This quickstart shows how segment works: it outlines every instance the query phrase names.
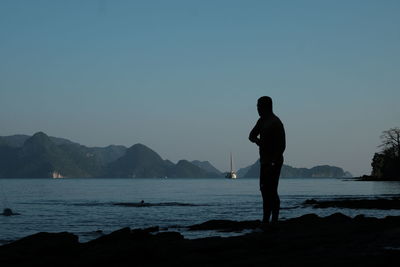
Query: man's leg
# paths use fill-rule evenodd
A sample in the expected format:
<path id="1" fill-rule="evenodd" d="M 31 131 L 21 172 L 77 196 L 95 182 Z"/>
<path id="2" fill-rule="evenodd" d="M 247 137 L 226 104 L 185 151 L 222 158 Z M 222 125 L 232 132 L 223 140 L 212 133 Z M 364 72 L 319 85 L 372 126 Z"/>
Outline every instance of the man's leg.
<path id="1" fill-rule="evenodd" d="M 263 223 L 270 223 L 271 212 L 272 214 L 272 218 L 271 222 L 277 222 L 279 217 L 280 203 L 280 199 L 278 193 L 279 176 L 280 176 L 281 169 L 283 162 L 283 158 L 282 160 L 273 164 L 270 163 L 266 164 L 261 164 L 260 169 L 260 189 L 262 194 L 263 202 Z"/>
<path id="2" fill-rule="evenodd" d="M 271 184 L 271 180 L 270 178 L 272 169 L 270 164 L 268 163 L 264 163 L 260 165 L 260 190 L 262 195 L 263 203 L 263 223 L 269 224 L 271 215 L 273 208 L 273 202 L 274 204 L 273 197 L 274 196 L 273 189 L 273 185 Z"/>
<path id="3" fill-rule="evenodd" d="M 276 223 L 277 222 L 279 218 L 280 204 L 280 199 L 278 194 L 276 193 L 273 199 L 272 212 L 272 216 L 271 221 L 272 223 Z"/>
<path id="4" fill-rule="evenodd" d="M 263 190 L 262 188 L 261 192 L 263 200 L 263 223 L 268 224 L 270 220 L 272 210 L 271 201 L 271 197 L 270 199 L 271 194 L 266 190 Z"/>
<path id="5" fill-rule="evenodd" d="M 282 159 L 275 163 L 272 168 L 271 173 L 271 177 L 272 203 L 272 217 L 271 222 L 277 223 L 275 222 L 277 222 L 279 218 L 280 204 L 280 199 L 278 193 L 279 178 L 280 176 L 281 170 L 283 163 L 283 157 Z"/>

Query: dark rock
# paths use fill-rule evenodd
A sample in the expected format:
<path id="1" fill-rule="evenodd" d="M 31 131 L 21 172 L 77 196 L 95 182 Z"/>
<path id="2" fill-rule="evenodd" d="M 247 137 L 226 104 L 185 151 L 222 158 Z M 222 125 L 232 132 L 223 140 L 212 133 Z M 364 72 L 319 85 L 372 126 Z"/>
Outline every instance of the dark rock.
<path id="1" fill-rule="evenodd" d="M 41 232 L 36 234 L 25 237 L 14 242 L 3 246 L 5 248 L 9 248 L 13 247 L 20 248 L 29 248 L 30 250 L 34 250 L 53 249 L 63 247 L 71 247 L 79 244 L 78 240 L 79 240 L 78 236 L 68 232 L 54 233 Z"/>
<path id="2" fill-rule="evenodd" d="M 107 235 L 104 235 L 94 240 L 89 241 L 88 243 L 92 244 L 96 244 L 112 242 L 118 241 L 130 238 L 131 230 L 129 227 L 125 227 L 125 228 L 120 229 L 113 232 Z"/>
<path id="3" fill-rule="evenodd" d="M 358 223 L 367 224 L 371 224 L 378 223 L 378 222 L 380 219 L 373 217 L 367 217 L 364 215 L 358 215 L 353 218 L 354 223 L 355 222 Z"/>
<path id="4" fill-rule="evenodd" d="M 388 222 L 389 223 L 400 225 L 400 216 L 386 216 L 384 220 Z"/>
<path id="5" fill-rule="evenodd" d="M 303 224 L 307 224 L 319 222 L 321 219 L 322 218 L 315 214 L 307 214 L 300 216 L 300 217 L 287 220 L 287 222 L 291 222 L 292 223 L 294 222 Z"/>
<path id="6" fill-rule="evenodd" d="M 260 226 L 261 222 L 259 220 L 253 221 L 242 221 L 220 220 L 211 220 L 200 224 L 189 226 L 189 230 L 227 230 L 234 231 L 246 229 L 254 229 Z"/>
<path id="7" fill-rule="evenodd" d="M 162 232 L 157 234 L 154 236 L 158 239 L 156 240 L 169 241 L 174 241 L 183 240 L 184 238 L 184 236 L 178 232 Z"/>
<path id="8" fill-rule="evenodd" d="M 341 213 L 335 213 L 333 214 L 323 218 L 325 220 L 327 220 L 332 223 L 341 222 L 349 222 L 353 219 Z"/>
<path id="9" fill-rule="evenodd" d="M 131 231 L 131 237 L 134 238 L 138 239 L 139 238 L 145 238 L 149 237 L 150 233 L 157 232 L 159 231 L 159 227 L 157 226 L 155 227 L 151 227 L 143 229 L 135 229 Z"/>
<path id="10" fill-rule="evenodd" d="M 180 233 L 174 232 L 155 233 L 158 228 L 134 229 L 124 228 L 90 242 L 79 244 L 76 236 L 66 233 L 52 234 L 42 233 L 24 238 L 8 245 L 0 246 L 0 266 L 98 266 L 102 265 L 117 266 L 280 266 L 361 266 L 365 267 L 378 266 L 398 266 L 400 258 L 400 233 L 399 229 L 400 217 L 388 217 L 381 219 L 357 216 L 353 219 L 338 213 L 322 218 L 312 213 L 301 217 L 279 222 L 277 231 L 257 231 L 244 235 L 224 238 L 220 237 L 211 237 L 191 240 L 185 239 Z M 259 221 L 242 222 L 222 220 L 215 220 L 192 226 L 196 229 L 212 230 L 242 228 L 250 228 L 260 225 Z"/>
<path id="11" fill-rule="evenodd" d="M 355 222 L 356 221 L 361 221 L 366 219 L 365 215 L 361 214 L 354 217 Z"/>
<path id="12" fill-rule="evenodd" d="M 7 216 L 20 215 L 19 213 L 15 213 L 11 210 L 13 209 L 7 208 L 6 208 L 2 211 L 4 212 L 0 214 L 0 215 Z"/>
<path id="13" fill-rule="evenodd" d="M 59 263 L 58 266 L 66 266 L 62 264 L 66 259 L 66 258 L 73 257 L 79 248 L 78 236 L 67 232 L 57 233 L 51 233 L 41 232 L 21 239 L 9 244 L 4 245 L 0 247 L 0 266 L 51 266 L 53 261 Z"/>
<path id="14" fill-rule="evenodd" d="M 158 226 L 154 227 L 151 227 L 143 229 L 134 229 L 132 230 L 128 227 L 117 230 L 107 235 L 104 235 L 94 240 L 87 242 L 90 244 L 102 244 L 112 242 L 119 242 L 141 240 L 148 238 L 149 238 L 151 233 L 160 231 Z"/>
<path id="15" fill-rule="evenodd" d="M 177 206 L 204 206 L 202 205 L 188 203 L 172 202 L 153 203 L 145 203 L 142 199 L 142 201 L 137 203 L 121 202 L 114 203 L 112 204 L 116 206 L 131 207 L 145 207 L 164 206 L 168 206 L 172 207 Z"/>
<path id="16" fill-rule="evenodd" d="M 317 201 L 314 199 L 308 199 L 303 203 L 306 204 L 317 204 Z"/>

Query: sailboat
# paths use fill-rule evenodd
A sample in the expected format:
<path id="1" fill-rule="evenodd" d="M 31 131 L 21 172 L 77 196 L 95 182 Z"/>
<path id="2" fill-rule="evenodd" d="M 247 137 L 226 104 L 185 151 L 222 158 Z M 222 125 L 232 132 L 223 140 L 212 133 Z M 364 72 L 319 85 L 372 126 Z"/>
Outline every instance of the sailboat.
<path id="1" fill-rule="evenodd" d="M 230 153 L 230 172 L 227 173 L 226 178 L 232 179 L 236 179 L 237 177 L 237 175 L 233 168 L 233 162 L 232 153 Z"/>
<path id="2" fill-rule="evenodd" d="M 64 178 L 64 176 L 62 176 L 59 172 L 55 171 L 54 171 L 51 173 L 52 177 L 52 178 L 56 179 L 60 178 Z"/>

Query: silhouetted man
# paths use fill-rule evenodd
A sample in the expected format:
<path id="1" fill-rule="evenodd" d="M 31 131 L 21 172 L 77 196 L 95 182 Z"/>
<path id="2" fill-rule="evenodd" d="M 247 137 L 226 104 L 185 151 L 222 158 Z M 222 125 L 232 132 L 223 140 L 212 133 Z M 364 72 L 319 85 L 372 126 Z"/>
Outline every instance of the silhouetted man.
<path id="1" fill-rule="evenodd" d="M 271 215 L 272 214 L 271 222 L 277 222 L 279 217 L 280 201 L 278 194 L 278 186 L 279 178 L 283 162 L 283 153 L 286 146 L 284 126 L 279 118 L 273 113 L 272 104 L 272 100 L 269 96 L 264 96 L 259 98 L 257 104 L 257 109 L 260 117 L 253 129 L 250 131 L 249 140 L 259 146 L 260 162 L 260 188 L 263 200 L 263 223 L 269 224 Z"/>

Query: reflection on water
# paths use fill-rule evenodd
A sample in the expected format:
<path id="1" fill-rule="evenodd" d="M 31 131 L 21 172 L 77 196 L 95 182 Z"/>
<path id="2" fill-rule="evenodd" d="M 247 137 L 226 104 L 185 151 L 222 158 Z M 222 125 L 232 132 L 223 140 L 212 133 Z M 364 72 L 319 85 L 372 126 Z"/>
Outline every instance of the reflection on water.
<path id="1" fill-rule="evenodd" d="M 69 231 L 80 235 L 81 241 L 86 241 L 108 232 L 124 227 L 139 228 L 158 225 L 163 228 L 178 226 L 186 237 L 197 237 L 208 233 L 195 233 L 185 232 L 184 227 L 213 219 L 248 220 L 260 219 L 262 213 L 261 202 L 257 179 L 80 179 L 0 179 L 0 197 L 8 202 L 1 202 L 1 210 L 7 207 L 22 215 L 8 217 L 0 215 L 0 243 L 18 238 L 41 231 L 54 232 Z M 361 210 L 330 208 L 324 209 L 316 209 L 302 205 L 306 199 L 335 199 L 344 197 L 361 198 L 395 195 L 400 193 L 400 182 L 365 182 L 334 179 L 281 179 L 279 188 L 282 204 L 281 218 L 292 218 L 308 213 L 316 213 L 324 217 L 338 211 L 350 216 L 361 214 L 380 217 L 391 215 L 400 215 L 398 210 Z"/>
<path id="2" fill-rule="evenodd" d="M 380 192 L 387 192 L 383 194 L 391 194 L 395 195 L 396 194 L 400 194 L 400 181 L 389 181 L 385 182 L 369 182 L 372 183 L 372 187 L 374 191 L 376 194 L 380 194 Z"/>

